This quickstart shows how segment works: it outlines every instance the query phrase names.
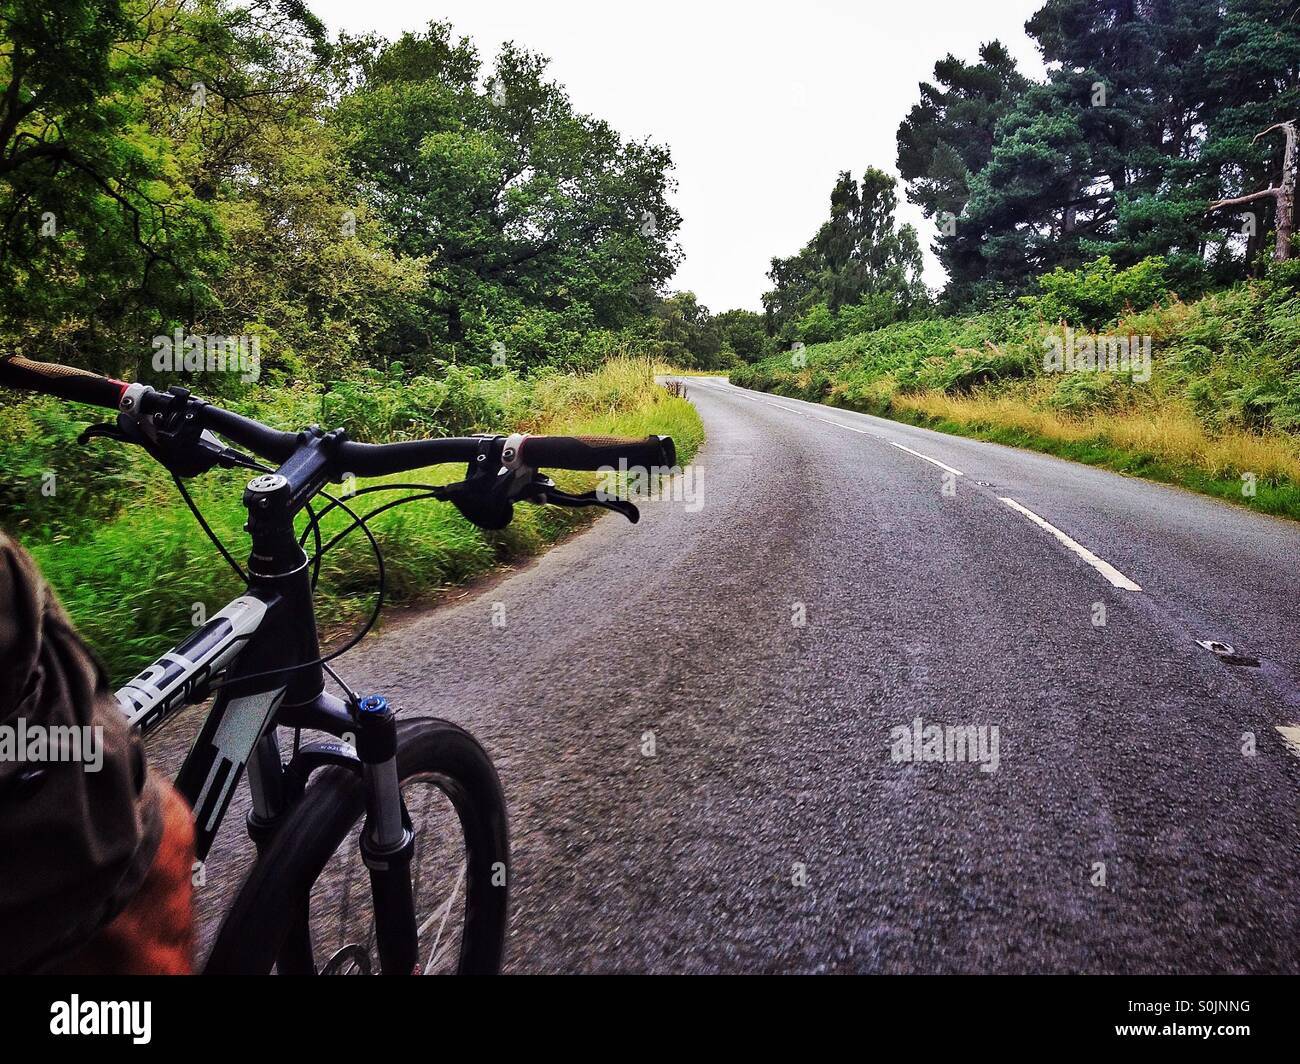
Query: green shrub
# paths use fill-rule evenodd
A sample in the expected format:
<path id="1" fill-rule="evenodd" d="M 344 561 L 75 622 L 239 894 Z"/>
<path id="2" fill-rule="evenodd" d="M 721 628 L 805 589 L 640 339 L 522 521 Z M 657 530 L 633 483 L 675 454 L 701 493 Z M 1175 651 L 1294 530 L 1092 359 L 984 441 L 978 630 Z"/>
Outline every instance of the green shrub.
<path id="1" fill-rule="evenodd" d="M 826 304 L 816 304 L 798 321 L 797 332 L 800 338 L 807 344 L 825 343 L 835 338 L 837 334 L 837 320 Z"/>
<path id="2" fill-rule="evenodd" d="M 1123 379 L 1114 374 L 1108 373 L 1084 374 L 1062 374 L 1047 403 L 1053 408 L 1069 414 L 1084 415 L 1113 410 L 1123 405 L 1128 389 Z"/>
<path id="3" fill-rule="evenodd" d="M 1117 270 L 1108 257 L 1103 256 L 1072 271 L 1060 267 L 1038 279 L 1039 295 L 1026 297 L 1021 301 L 1049 321 L 1063 320 L 1080 327 L 1099 328 L 1114 321 L 1127 309 L 1140 310 L 1167 302 L 1171 294 L 1168 286 L 1166 261 L 1160 256 L 1150 257 L 1125 270 Z"/>
<path id="4" fill-rule="evenodd" d="M 869 332 L 888 326 L 899 318 L 899 310 L 896 300 L 890 296 L 883 294 L 867 294 L 858 304 L 842 307 L 836 321 L 836 336 L 846 337 Z"/>
<path id="5" fill-rule="evenodd" d="M 1035 359 L 1025 351 L 1005 352 L 995 349 L 970 351 L 960 350 L 947 359 L 936 359 L 921 369 L 915 378 L 921 387 L 935 388 L 949 394 L 969 394 L 977 388 L 1001 381 L 1018 379 L 1031 375 L 1035 369 Z"/>
<path id="6" fill-rule="evenodd" d="M 322 400 L 324 422 L 346 427 L 353 439 L 376 442 L 444 436 L 463 436 L 485 431 L 499 431 L 519 421 L 527 408 L 528 386 L 510 373 L 488 381 L 478 369 L 441 365 L 439 376 L 406 377 L 403 366 L 397 363 L 387 373 L 369 369 L 355 378 L 334 384 Z"/>
<path id="7" fill-rule="evenodd" d="M 1293 293 L 1300 292 L 1300 258 L 1278 262 L 1271 262 L 1268 268 L 1267 281 L 1277 289 Z"/>

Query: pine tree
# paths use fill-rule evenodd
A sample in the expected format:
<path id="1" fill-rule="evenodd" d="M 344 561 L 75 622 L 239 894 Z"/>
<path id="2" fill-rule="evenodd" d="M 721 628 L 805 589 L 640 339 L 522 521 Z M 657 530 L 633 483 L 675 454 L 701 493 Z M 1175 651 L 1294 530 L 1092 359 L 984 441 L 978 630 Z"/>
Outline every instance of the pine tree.
<path id="1" fill-rule="evenodd" d="M 992 155 L 997 124 L 1029 84 L 1004 46 L 996 40 L 980 46 L 978 63 L 969 64 L 950 54 L 935 64 L 933 83 L 921 83 L 921 101 L 913 107 L 897 131 L 898 171 L 908 184 L 907 195 L 939 228 L 934 248 L 950 278 L 949 294 L 960 302 L 967 301 L 988 268 L 981 254 L 981 234 L 962 216 L 971 194 L 971 178 L 986 167 Z"/>

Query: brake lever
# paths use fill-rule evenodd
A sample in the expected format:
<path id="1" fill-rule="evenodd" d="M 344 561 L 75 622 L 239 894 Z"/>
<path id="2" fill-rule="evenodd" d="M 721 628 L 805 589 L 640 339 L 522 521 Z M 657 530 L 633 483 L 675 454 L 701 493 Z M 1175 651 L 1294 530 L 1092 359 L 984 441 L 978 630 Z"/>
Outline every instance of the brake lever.
<path id="1" fill-rule="evenodd" d="M 468 464 L 466 480 L 434 489 L 434 498 L 453 503 L 464 517 L 478 527 L 493 531 L 504 529 L 512 522 L 514 502 L 571 507 L 601 507 L 620 514 L 636 525 L 641 517 L 638 508 L 629 501 L 616 498 L 601 498 L 594 492 L 577 495 L 560 490 L 550 478 L 520 463 L 505 466 L 499 461 L 489 461 L 503 437 L 482 436 L 478 456 Z"/>
<path id="2" fill-rule="evenodd" d="M 433 494 L 435 498 L 452 503 L 465 518 L 477 527 L 490 531 L 504 530 L 513 520 L 513 500 L 518 497 L 514 476 L 502 472 L 498 463 L 489 462 L 497 437 L 481 436 L 479 454 L 468 466 L 465 480 L 436 489 Z"/>
<path id="3" fill-rule="evenodd" d="M 180 441 L 172 434 L 150 440 L 135 418 L 122 413 L 116 424 L 104 423 L 90 425 L 78 435 L 77 443 L 84 446 L 95 438 L 105 438 L 142 447 L 164 467 L 181 477 L 194 477 L 218 465 L 224 468 L 255 467 L 256 463 L 248 456 L 223 444 L 207 429 Z"/>
<path id="4" fill-rule="evenodd" d="M 522 497 L 527 501 L 543 505 L 556 505 L 576 508 L 587 507 L 602 507 L 622 515 L 632 523 L 637 524 L 640 518 L 639 510 L 631 501 L 615 498 L 600 498 L 595 491 L 576 495 L 560 490 L 549 477 L 537 474 Z"/>
<path id="5" fill-rule="evenodd" d="M 113 424 L 102 423 L 90 425 L 80 433 L 77 439 L 77 443 L 82 446 L 86 446 L 92 438 L 103 437 L 109 438 L 119 442 L 132 443 L 137 442 L 132 439 L 117 426 Z"/>

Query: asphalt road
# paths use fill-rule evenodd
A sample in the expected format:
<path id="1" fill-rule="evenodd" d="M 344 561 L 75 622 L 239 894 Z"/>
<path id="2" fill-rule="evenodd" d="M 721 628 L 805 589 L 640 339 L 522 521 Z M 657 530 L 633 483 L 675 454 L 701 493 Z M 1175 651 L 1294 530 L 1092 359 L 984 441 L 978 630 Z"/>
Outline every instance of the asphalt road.
<path id="1" fill-rule="evenodd" d="M 693 501 L 648 502 L 636 528 L 612 515 L 504 580 L 380 635 L 343 663 L 353 686 L 393 697 L 408 715 L 438 714 L 474 731 L 495 759 L 511 806 L 514 912 L 507 967 L 514 972 L 856 971 L 861 972 L 1300 972 L 1300 760 L 1277 729 L 1300 724 L 1300 527 L 1217 501 L 1037 455 L 693 378 L 686 385 L 708 428 Z M 984 760 L 900 761 L 915 723 L 985 729 Z M 239 814 L 230 816 L 200 897 L 207 934 L 246 866 Z M 1227 665 L 1197 642 L 1218 639 L 1261 661 L 1258 668 Z M 154 756 L 173 767 L 183 751 L 184 724 L 160 737 Z M 1092 563 L 1024 513 L 1028 511 L 1094 554 Z"/>

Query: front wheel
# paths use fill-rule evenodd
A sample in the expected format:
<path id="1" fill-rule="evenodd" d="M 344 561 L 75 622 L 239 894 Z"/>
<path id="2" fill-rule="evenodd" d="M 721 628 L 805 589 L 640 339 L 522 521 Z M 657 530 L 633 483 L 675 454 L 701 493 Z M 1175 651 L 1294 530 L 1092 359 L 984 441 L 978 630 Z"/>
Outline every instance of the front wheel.
<path id="1" fill-rule="evenodd" d="M 359 834 L 364 819 L 365 793 L 360 776 L 345 767 L 319 770 L 247 877 L 222 925 L 206 965 L 206 972 L 266 974 L 274 967 L 283 974 L 371 974 L 379 970 L 370 876 L 361 858 Z M 504 800 L 497 774 L 482 747 L 465 731 L 443 720 L 399 720 L 397 762 L 401 789 L 416 839 L 411 871 L 421 973 L 489 974 L 500 971 L 508 916 L 508 836 Z"/>

